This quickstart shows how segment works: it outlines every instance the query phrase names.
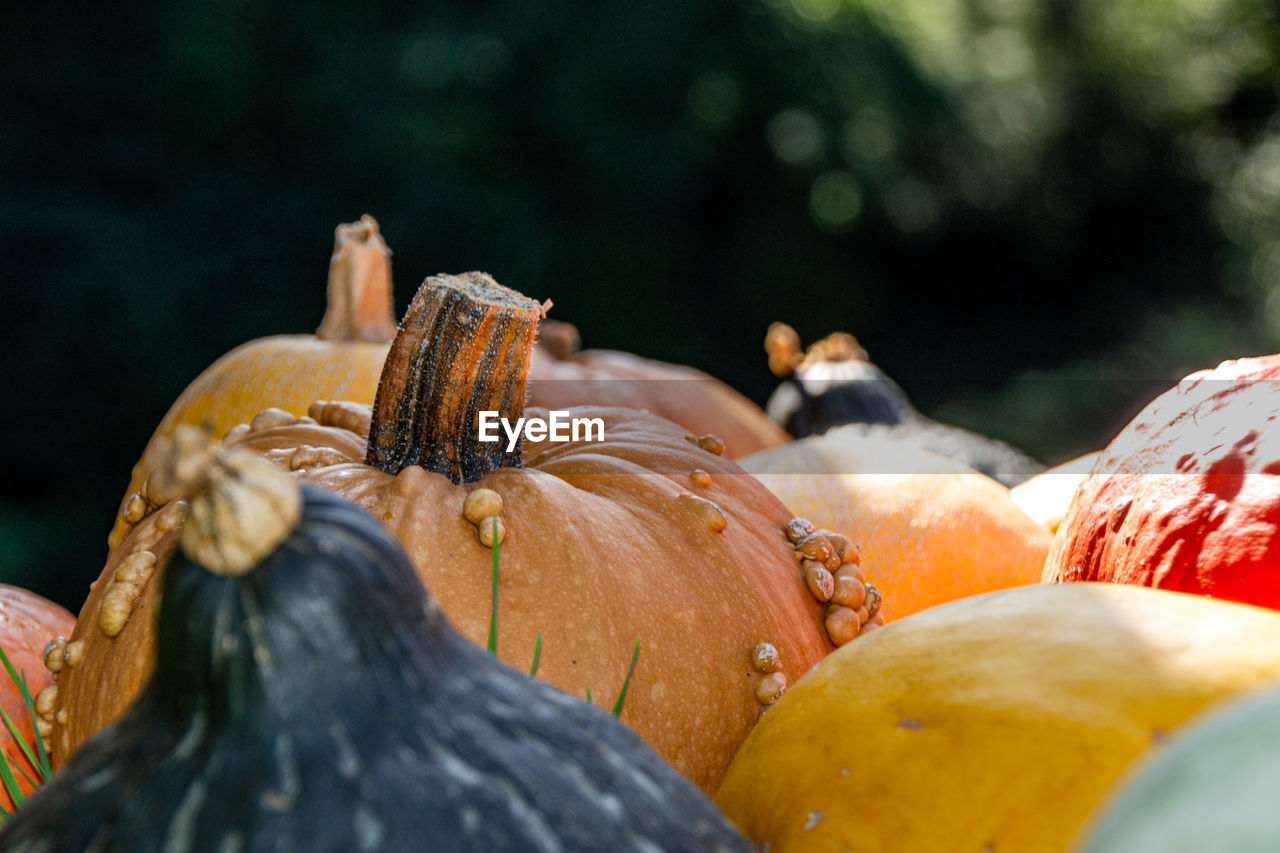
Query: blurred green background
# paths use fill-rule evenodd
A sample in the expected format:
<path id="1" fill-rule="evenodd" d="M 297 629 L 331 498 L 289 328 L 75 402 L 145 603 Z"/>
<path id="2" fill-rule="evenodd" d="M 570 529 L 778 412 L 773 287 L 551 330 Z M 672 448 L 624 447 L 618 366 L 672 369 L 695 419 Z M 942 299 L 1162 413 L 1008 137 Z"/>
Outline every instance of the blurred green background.
<path id="1" fill-rule="evenodd" d="M 851 331 L 927 413 L 1007 439 L 1051 463 L 1102 445 L 1140 404 L 1192 368 L 1280 348 L 1280 128 L 1277 113 L 1280 30 L 1275 3 L 1250 0 L 690 0 L 678 2 L 332 2 L 302 6 L 277 0 L 73 5 L 57 1 L 10 8 L 0 39 L 5 84 L 0 119 L 0 234 L 5 256 L 0 333 L 8 396 L 0 509 L 0 579 L 34 588 L 77 610 L 106 553 L 105 538 L 132 466 L 156 423 L 185 384 L 222 352 L 254 336 L 313 330 L 319 321 L 334 225 L 373 213 L 393 249 L 399 308 L 426 274 L 479 268 L 534 297 L 554 299 L 553 317 L 578 323 L 586 344 L 697 365 L 763 401 L 773 386 L 760 344 L 769 321 L 786 320 L 808 341 L 835 330 Z"/>

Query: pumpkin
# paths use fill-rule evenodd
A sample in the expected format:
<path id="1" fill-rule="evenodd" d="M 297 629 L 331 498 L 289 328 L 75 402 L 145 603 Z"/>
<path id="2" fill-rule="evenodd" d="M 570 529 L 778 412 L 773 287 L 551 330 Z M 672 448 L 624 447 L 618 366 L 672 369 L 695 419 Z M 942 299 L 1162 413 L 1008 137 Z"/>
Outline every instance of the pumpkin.
<path id="1" fill-rule="evenodd" d="M 1104 581 L 1143 585 L 1280 608 L 1280 548 L 1276 548 L 1280 514 L 1280 431 L 1275 428 L 1280 409 L 1280 354 L 1225 362 L 1213 369 L 1193 373 L 1149 404 L 1112 441 L 1077 490 L 1044 568 L 1045 581 Z"/>
<path id="2" fill-rule="evenodd" d="M 1102 451 L 1094 451 L 1071 459 L 1050 468 L 1011 488 L 1010 495 L 1014 502 L 1030 516 L 1055 532 L 1066 515 L 1075 492 L 1094 465 Z"/>
<path id="3" fill-rule="evenodd" d="M 1138 766 L 1109 796 L 1104 808 L 1093 819 L 1078 848 L 1085 853 L 1193 853 L 1197 851 L 1263 851 L 1275 849 L 1280 835 L 1280 814 L 1275 807 L 1275 792 L 1280 789 L 1280 764 L 1270 746 L 1280 741 L 1280 691 L 1273 690 L 1228 702 L 1188 724 L 1169 747 Z"/>
<path id="4" fill-rule="evenodd" d="M 695 368 L 648 359 L 630 353 L 597 349 L 580 350 L 579 331 L 571 324 L 544 320 L 532 355 L 529 371 L 529 404 L 550 409 L 561 409 L 581 405 L 619 406 L 646 410 L 679 424 L 694 434 L 715 434 L 724 442 L 726 455 L 733 459 L 790 441 L 790 436 L 753 402 L 725 383 Z"/>
<path id="5" fill-rule="evenodd" d="M 948 456 L 1011 487 L 1044 470 L 1043 465 L 1020 450 L 1004 442 L 976 432 L 928 418 L 916 409 L 904 391 L 872 361 L 854 336 L 844 332 L 833 333 L 802 351 L 798 334 L 784 323 L 774 322 L 767 331 L 765 344 L 770 370 L 783 381 L 766 402 L 766 413 L 796 438 L 818 435 L 837 427 L 912 441 L 926 450 Z"/>
<path id="6" fill-rule="evenodd" d="M 34 696 L 53 680 L 43 664 L 44 650 L 50 636 L 71 634 L 75 618 L 62 607 L 28 590 L 6 584 L 0 584 L 0 645 L 19 677 L 24 677 L 29 693 Z M 35 748 L 31 711 L 21 690 L 4 670 L 0 668 L 0 706 L 19 730 L 29 747 Z M 8 759 L 11 766 L 16 766 L 33 778 L 37 778 L 36 769 L 26 757 L 21 745 L 15 742 L 7 726 L 0 722 L 0 760 Z M 5 788 L 0 785 L 0 808 L 11 813 L 15 805 Z M 32 787 L 22 773 L 14 772 L 15 779 L 24 793 L 29 793 Z"/>
<path id="7" fill-rule="evenodd" d="M 823 568 L 831 582 L 818 576 L 814 586 L 835 595 L 835 575 L 851 574 L 858 556 L 846 539 L 802 524 L 766 489 L 719 453 L 724 446 L 712 436 L 696 437 L 652 414 L 627 409 L 584 407 L 569 410 L 574 418 L 598 421 L 603 432 L 559 442 L 544 434 L 515 444 L 481 441 L 476 425 L 480 411 L 496 411 L 513 423 L 522 417 L 550 418 L 548 411 L 523 407 L 528 362 L 541 306 L 479 273 L 429 278 L 413 299 L 390 352 L 374 407 L 319 402 L 301 419 L 280 412 L 229 432 L 223 443 L 257 452 L 306 481 L 352 499 L 395 533 L 455 627 L 475 642 L 485 642 L 491 621 L 491 544 L 501 543 L 496 646 L 501 659 L 526 670 L 541 637 L 537 676 L 575 695 L 615 703 L 638 639 L 641 651 L 621 718 L 700 787 L 711 790 L 763 707 L 833 647 L 824 628 L 825 609 L 809 590 L 810 568 Z M 141 519 L 111 554 L 80 615 L 71 645 L 82 664 L 60 678 L 55 706 L 68 712 L 54 730 L 54 762 L 64 760 L 84 739 L 121 712 L 147 677 L 153 658 L 154 577 L 172 548 L 180 510 L 172 502 Z"/>
<path id="8" fill-rule="evenodd" d="M 870 435 L 839 428 L 739 460 L 743 468 L 755 475 L 796 514 L 850 538 L 861 551 L 861 568 L 867 580 L 886 596 L 881 618 L 891 620 L 957 598 L 1038 581 L 1053 535 L 1027 515 L 1012 501 L 1008 488 L 951 459 L 922 450 L 916 443 L 886 434 Z"/>
<path id="9" fill-rule="evenodd" d="M 789 690 L 748 737 L 725 777 L 715 801 L 746 835 L 777 853 L 800 850 L 917 851 L 1063 851 L 1114 783 L 1139 756 L 1163 743 L 1171 732 L 1212 704 L 1273 683 L 1280 677 L 1280 615 L 1267 609 L 1130 586 L 1079 584 L 1021 587 L 951 602 L 897 621 L 833 653 Z"/>
<path id="10" fill-rule="evenodd" d="M 218 438 L 233 426 L 248 421 L 269 405 L 301 415 L 316 398 L 372 402 L 388 347 L 395 332 L 390 271 L 390 253 L 374 218 L 365 214 L 359 221 L 337 226 L 329 271 L 327 309 L 315 335 L 279 335 L 250 341 L 223 355 L 192 381 L 170 407 L 153 434 L 134 469 L 108 542 L 114 548 L 128 527 L 155 506 L 144 487 L 162 439 L 180 423 L 202 427 Z"/>
<path id="11" fill-rule="evenodd" d="M 590 850 L 747 851 L 749 847 L 706 798 L 610 716 L 504 666 L 452 630 L 395 541 L 369 515 L 330 493 L 298 482 L 251 453 L 213 451 L 197 431 L 175 436 L 176 458 L 157 463 L 164 493 L 189 497 L 181 548 L 165 576 L 157 669 L 149 687 L 118 723 L 97 737 L 18 813 L 0 841 L 7 851 L 162 850 Z"/>

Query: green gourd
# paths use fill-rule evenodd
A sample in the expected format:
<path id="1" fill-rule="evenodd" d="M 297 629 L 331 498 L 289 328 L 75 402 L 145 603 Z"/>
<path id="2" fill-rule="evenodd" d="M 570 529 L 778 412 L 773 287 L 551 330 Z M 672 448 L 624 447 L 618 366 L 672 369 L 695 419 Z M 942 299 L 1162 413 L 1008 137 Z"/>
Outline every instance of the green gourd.
<path id="1" fill-rule="evenodd" d="M 1280 813 L 1275 804 L 1280 785 L 1280 759 L 1274 749 L 1280 741 L 1280 691 L 1272 691 L 1234 701 L 1190 725 L 1174 741 L 1122 785 L 1095 820 L 1081 847 L 1082 853 L 1203 853 L 1207 851 L 1230 851 L 1234 853 L 1260 853 L 1280 849 Z"/>

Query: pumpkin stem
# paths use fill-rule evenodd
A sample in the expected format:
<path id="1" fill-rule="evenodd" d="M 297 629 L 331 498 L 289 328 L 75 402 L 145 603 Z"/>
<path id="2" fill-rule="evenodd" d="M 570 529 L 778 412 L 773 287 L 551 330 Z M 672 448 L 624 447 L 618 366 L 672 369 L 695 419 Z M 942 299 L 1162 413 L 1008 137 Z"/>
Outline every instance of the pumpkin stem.
<path id="1" fill-rule="evenodd" d="M 380 233 L 378 222 L 366 213 L 358 222 L 338 225 L 335 231 L 335 244 L 330 263 L 328 286 L 328 304 L 316 337 L 323 340 L 336 341 L 363 341 L 383 343 L 392 340 L 396 329 L 393 307 L 390 265 L 390 251 Z"/>
<path id="2" fill-rule="evenodd" d="M 546 352 L 558 361 L 568 360 L 580 351 L 581 341 L 578 329 L 573 324 L 562 321 L 546 320 L 540 325 L 538 335 L 539 343 Z"/>
<path id="3" fill-rule="evenodd" d="M 243 575 L 255 567 L 294 531 L 301 518 L 302 497 L 297 480 L 264 459 L 245 450 L 227 449 L 215 445 L 200 429 L 180 424 L 162 445 L 152 480 L 157 493 L 165 502 L 181 499 L 189 502 L 180 537 L 181 546 L 188 559 L 213 573 L 227 577 Z"/>
<path id="4" fill-rule="evenodd" d="M 537 326 L 547 307 L 499 284 L 486 273 L 470 272 L 459 275 L 438 275 L 425 280 L 408 307 L 390 349 L 374 401 L 366 463 L 392 475 L 413 464 L 447 476 L 455 483 L 473 482 L 492 470 L 522 465 L 522 446 L 508 452 L 508 439 L 502 429 L 495 430 L 499 441 L 479 441 L 479 412 L 492 411 L 513 425 L 522 417 L 526 398 L 527 375 Z"/>

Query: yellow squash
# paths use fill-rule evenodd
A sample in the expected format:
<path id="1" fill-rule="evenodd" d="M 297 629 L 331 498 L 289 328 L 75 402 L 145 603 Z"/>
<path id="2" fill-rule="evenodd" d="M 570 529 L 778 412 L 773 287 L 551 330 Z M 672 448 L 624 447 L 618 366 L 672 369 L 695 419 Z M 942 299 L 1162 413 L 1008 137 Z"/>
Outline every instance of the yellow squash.
<path id="1" fill-rule="evenodd" d="M 1280 681 L 1280 615 L 1272 610 L 1127 585 L 1072 584 L 1017 588 L 948 603 L 894 623 L 838 649 L 788 691 L 755 728 L 737 754 L 720 787 L 716 802 L 745 833 L 775 853 L 790 851 L 1021 851 L 1063 851 L 1113 783 L 1137 757 L 1166 741 L 1184 721 L 1217 701 Z"/>

